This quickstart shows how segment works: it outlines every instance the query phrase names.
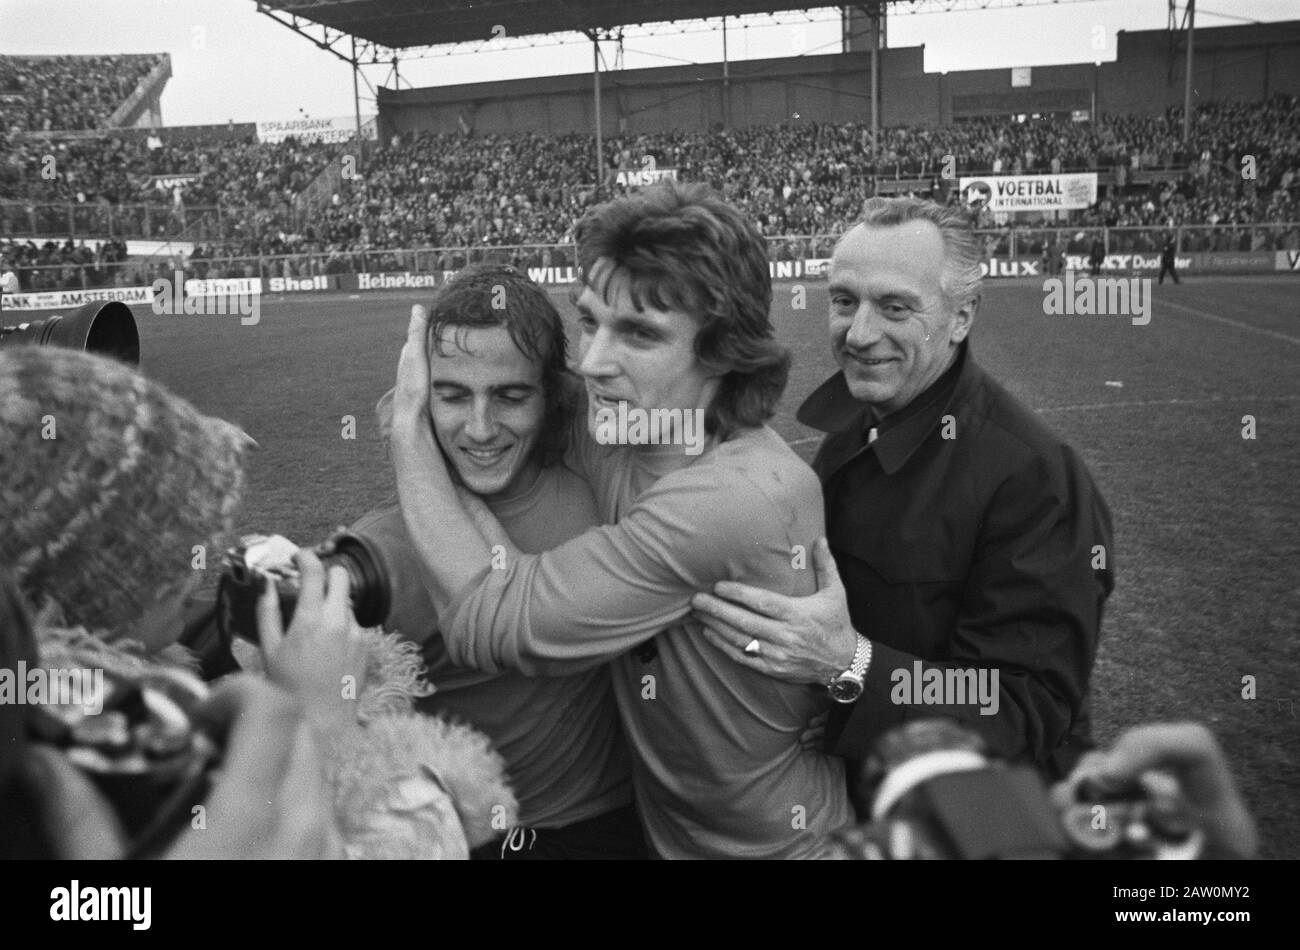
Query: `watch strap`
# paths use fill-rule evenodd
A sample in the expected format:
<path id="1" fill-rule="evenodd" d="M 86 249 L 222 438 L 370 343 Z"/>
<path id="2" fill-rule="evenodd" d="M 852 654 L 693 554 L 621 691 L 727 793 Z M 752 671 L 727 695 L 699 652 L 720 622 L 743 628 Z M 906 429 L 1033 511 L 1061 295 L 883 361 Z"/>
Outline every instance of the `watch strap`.
<path id="1" fill-rule="evenodd" d="M 860 633 L 856 633 L 857 643 L 852 663 L 846 672 L 864 680 L 866 672 L 870 665 L 873 653 L 873 646 L 871 640 Z"/>

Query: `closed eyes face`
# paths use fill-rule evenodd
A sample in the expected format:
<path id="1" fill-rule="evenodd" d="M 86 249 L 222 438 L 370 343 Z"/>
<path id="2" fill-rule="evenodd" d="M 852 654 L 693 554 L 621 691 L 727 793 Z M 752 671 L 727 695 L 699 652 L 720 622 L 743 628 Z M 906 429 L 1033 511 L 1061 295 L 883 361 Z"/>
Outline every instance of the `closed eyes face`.
<path id="1" fill-rule="evenodd" d="M 462 482 L 474 493 L 485 496 L 512 495 L 529 488 L 540 468 L 535 450 L 542 432 L 545 409 L 541 362 L 532 360 L 518 349 L 504 327 L 451 327 L 443 328 L 438 347 L 431 349 L 429 405 L 436 437 Z"/>

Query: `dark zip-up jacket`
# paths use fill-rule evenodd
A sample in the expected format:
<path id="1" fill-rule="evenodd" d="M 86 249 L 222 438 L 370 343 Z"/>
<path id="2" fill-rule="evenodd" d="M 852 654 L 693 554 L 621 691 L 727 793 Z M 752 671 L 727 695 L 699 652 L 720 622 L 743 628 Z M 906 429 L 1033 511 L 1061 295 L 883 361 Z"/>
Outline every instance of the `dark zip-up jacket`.
<path id="1" fill-rule="evenodd" d="M 904 409 L 882 420 L 870 445 L 873 418 L 867 406 L 853 399 L 840 372 L 817 389 L 799 410 L 800 421 L 829 433 L 812 464 L 823 484 L 829 542 L 845 587 L 854 628 L 873 641 L 874 652 L 860 699 L 834 710 L 827 730 L 827 750 L 853 759 L 865 756 L 877 735 L 903 720 L 936 715 L 955 716 L 978 731 L 998 755 L 1032 760 L 1052 775 L 1060 775 L 1090 743 L 1088 684 L 1097 649 L 1104 603 L 1113 587 L 1112 525 L 1108 509 L 1080 456 L 976 364 L 964 342 L 952 369 Z M 981 714 L 993 704 L 921 704 L 911 681 L 937 678 L 930 670 L 998 670 L 997 714 Z"/>

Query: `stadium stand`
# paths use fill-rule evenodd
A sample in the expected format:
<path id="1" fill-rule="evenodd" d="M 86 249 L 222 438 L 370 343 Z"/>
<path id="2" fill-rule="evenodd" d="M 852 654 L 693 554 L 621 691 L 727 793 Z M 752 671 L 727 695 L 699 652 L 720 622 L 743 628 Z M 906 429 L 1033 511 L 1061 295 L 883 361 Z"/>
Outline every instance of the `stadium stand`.
<path id="1" fill-rule="evenodd" d="M 958 202 L 956 181 L 942 175 L 950 156 L 957 175 L 1095 170 L 1106 184 L 1096 205 L 1069 218 L 1078 229 L 1218 225 L 1215 231 L 1187 232 L 1184 250 L 1290 249 L 1300 240 L 1293 228 L 1243 227 L 1300 220 L 1300 101 L 1280 95 L 1264 103 L 1199 106 L 1191 149 L 1181 144 L 1181 114 L 1104 116 L 1095 124 L 1048 118 L 963 121 L 941 128 L 898 127 L 885 130 L 878 167 L 869 160 L 869 130 L 864 124 L 773 126 L 713 132 L 669 132 L 609 138 L 605 144 L 607 175 L 599 189 L 589 183 L 590 140 L 588 136 L 421 134 L 392 141 L 363 159 L 360 178 L 342 181 L 314 208 L 298 200 L 305 188 L 355 146 L 296 142 L 258 143 L 251 134 L 239 140 L 108 135 L 98 139 L 51 142 L 12 135 L 0 165 L 0 237 L 35 236 L 14 254 L 24 288 L 100 286 L 125 280 L 115 258 L 40 241 L 41 237 L 188 238 L 198 245 L 190 263 L 220 276 L 251 276 L 249 257 L 320 254 L 315 263 L 284 265 L 284 277 L 362 269 L 362 251 L 439 247 L 418 264 L 395 250 L 378 265 L 454 269 L 486 248 L 513 248 L 501 257 L 530 266 L 566 266 L 565 244 L 573 223 L 589 203 L 619 191 L 617 171 L 641 168 L 648 156 L 686 180 L 709 181 L 753 217 L 772 240 L 774 261 L 824 256 L 867 198 L 888 184 Z M 1153 232 L 1127 249 L 1155 251 L 1161 239 Z M 1241 176 L 1241 156 L 1255 156 L 1258 178 Z M 59 173 L 52 181 L 40 173 L 51 154 Z M 999 227 L 986 212 L 977 223 L 990 230 Z M 1021 229 L 1059 223 L 1018 220 Z M 1070 251 L 1079 251 L 1091 238 L 1082 232 Z"/>
<path id="2" fill-rule="evenodd" d="M 110 117 L 160 61 L 161 55 L 68 56 L 0 56 L 0 129 L 8 131 L 73 131 L 105 128 Z"/>
<path id="3" fill-rule="evenodd" d="M 1118 174 L 1118 188 L 1129 191 L 1138 171 L 1165 171 L 1154 194 L 1125 195 L 1126 206 L 1115 213 L 1146 224 L 1161 205 L 1186 205 L 1173 213 L 1174 221 L 1219 219 L 1247 223 L 1268 212 L 1268 202 L 1279 189 L 1287 193 L 1300 170 L 1300 112 L 1295 97 L 1280 96 L 1264 104 L 1199 107 L 1193 149 L 1184 153 L 1177 109 L 1164 116 L 1103 116 L 1097 125 L 1046 119 L 1025 122 L 980 120 L 937 129 L 903 127 L 886 130 L 878 169 L 865 157 L 870 133 L 863 124 L 763 127 L 727 132 L 671 133 L 607 140 L 609 168 L 637 168 L 647 154 L 690 180 L 709 180 L 745 204 L 770 233 L 808 233 L 835 229 L 846 205 L 852 215 L 871 177 L 937 179 L 948 156 L 954 156 L 959 175 L 1093 170 Z M 332 228 L 352 218 L 371 233 L 370 244 L 464 231 L 468 240 L 516 237 L 535 242 L 557 241 L 583 187 L 590 139 L 573 134 L 549 138 L 526 132 L 515 136 L 419 135 L 414 141 L 379 151 L 366 170 L 365 189 L 354 188 L 336 202 L 325 242 L 360 241 L 359 227 L 337 235 Z M 14 143 L 0 172 L 0 198 L 50 201 L 171 204 L 173 195 L 149 186 L 153 176 L 198 175 L 184 190 L 187 206 L 222 205 L 232 210 L 291 198 L 344 147 L 287 142 L 278 145 L 182 142 L 157 146 L 111 138 L 106 141 L 59 143 L 54 153 L 62 169 L 57 181 L 45 181 L 39 173 L 48 143 Z M 1240 178 L 1239 167 L 1224 168 L 1246 153 L 1255 155 L 1263 172 L 1251 189 L 1256 204 L 1235 206 L 1219 184 Z"/>
<path id="4" fill-rule="evenodd" d="M 161 142 L 152 147 L 146 141 L 110 137 L 87 141 L 45 142 L 15 141 L 10 147 L 0 174 L 0 198 L 45 202 L 108 203 L 147 203 L 165 207 L 174 203 L 173 191 L 155 187 L 155 177 L 197 176 L 183 187 L 186 203 L 194 206 L 223 205 L 235 208 L 293 198 L 323 167 L 338 147 L 292 142 L 261 145 L 250 138 L 242 142 L 205 143 L 201 141 Z M 40 173 L 46 155 L 53 155 L 58 177 L 47 179 Z"/>

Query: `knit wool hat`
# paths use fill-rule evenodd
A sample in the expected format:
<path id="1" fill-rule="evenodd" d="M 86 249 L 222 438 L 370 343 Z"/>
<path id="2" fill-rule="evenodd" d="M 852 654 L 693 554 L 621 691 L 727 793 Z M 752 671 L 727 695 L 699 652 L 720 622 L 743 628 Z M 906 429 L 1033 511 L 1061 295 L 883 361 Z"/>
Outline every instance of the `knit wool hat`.
<path id="1" fill-rule="evenodd" d="M 0 564 L 10 570 L 26 598 L 37 608 L 50 598 L 60 605 L 65 621 L 115 636 L 122 634 L 153 604 L 180 589 L 193 574 L 194 546 L 203 544 L 206 556 L 215 556 L 230 529 L 244 481 L 242 458 L 247 436 L 227 422 L 202 415 L 190 404 L 122 363 L 101 356 L 58 348 L 20 346 L 0 351 Z"/>

